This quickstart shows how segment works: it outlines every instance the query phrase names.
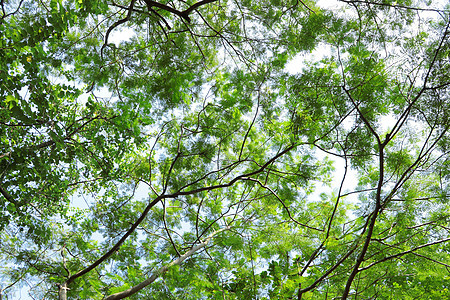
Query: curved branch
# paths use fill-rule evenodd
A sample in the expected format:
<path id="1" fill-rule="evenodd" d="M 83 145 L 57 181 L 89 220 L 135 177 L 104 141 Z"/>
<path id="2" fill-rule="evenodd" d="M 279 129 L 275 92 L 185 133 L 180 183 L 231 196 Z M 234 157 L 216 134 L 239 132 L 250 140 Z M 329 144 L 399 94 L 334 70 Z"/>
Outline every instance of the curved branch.
<path id="1" fill-rule="evenodd" d="M 155 1 L 149 0 L 144 0 L 144 1 L 150 11 L 152 7 L 156 7 L 159 8 L 176 15 L 184 19 L 190 24 L 191 20 L 189 16 L 190 13 L 201 6 L 202 6 L 209 3 L 215 2 L 218 0 L 203 0 L 196 3 L 191 6 L 185 10 L 184 11 L 180 11 L 172 7 Z"/>
<path id="2" fill-rule="evenodd" d="M 115 245 L 107 252 L 93 263 L 89 266 L 73 275 L 69 277 L 65 284 L 69 284 L 79 277 L 81 277 L 95 268 L 103 262 L 119 249 L 123 242 L 133 233 L 140 223 L 144 220 L 151 208 L 159 202 L 164 196 L 159 196 L 149 203 L 141 215 L 129 229 Z"/>
<path id="3" fill-rule="evenodd" d="M 6 199 L 7 200 L 12 203 L 15 204 L 19 203 L 14 199 L 13 198 L 0 184 L 0 192 Z"/>
<path id="4" fill-rule="evenodd" d="M 260 94 L 261 94 L 260 90 L 262 83 L 262 81 L 258 88 L 258 94 L 256 107 L 256 111 L 251 123 L 244 137 L 240 151 L 239 155 L 238 160 L 241 160 L 242 155 L 246 141 L 251 130 L 254 124 L 259 112 L 260 102 Z"/>
<path id="5" fill-rule="evenodd" d="M 305 227 L 309 229 L 315 230 L 321 232 L 325 231 L 324 230 L 313 227 L 306 224 L 304 224 L 298 221 L 293 218 L 289 209 L 281 198 L 269 187 L 265 185 L 258 180 L 250 177 L 246 177 L 248 178 L 241 178 L 244 180 L 252 181 L 258 183 L 262 188 L 267 189 L 270 193 L 276 197 L 279 202 L 280 202 L 287 213 L 290 220 L 291 220 L 298 225 Z"/>
<path id="6" fill-rule="evenodd" d="M 178 258 L 167 265 L 160 268 L 152 274 L 149 278 L 134 286 L 124 291 L 120 292 L 108 296 L 103 300 L 113 300 L 122 299 L 131 296 L 152 283 L 162 274 L 168 271 L 169 268 L 175 265 L 179 265 L 188 258 L 190 257 L 201 249 L 206 247 L 211 239 L 219 233 L 224 231 L 230 229 L 230 227 L 226 227 L 221 229 L 214 232 L 210 235 L 201 243 L 193 247 L 188 251 Z"/>
<path id="7" fill-rule="evenodd" d="M 103 59 L 103 51 L 106 46 L 108 42 L 109 34 L 110 36 L 111 31 L 120 25 L 130 20 L 134 5 L 136 1 L 137 0 L 132 0 L 129 7 L 128 6 L 128 11 L 127 16 L 123 19 L 117 21 L 112 25 L 109 27 L 107 31 L 105 36 L 105 40 L 103 45 L 101 48 L 101 56 Z"/>
<path id="8" fill-rule="evenodd" d="M 16 14 L 20 9 L 24 1 L 25 0 L 21 0 L 17 6 L 17 8 L 14 12 L 8 13 L 6 13 L 4 6 L 4 1 L 1 1 L 2 16 L 0 18 L 0 24 L 2 24 L 4 20 L 5 19 L 10 16 Z"/>
<path id="9" fill-rule="evenodd" d="M 360 272 L 368 269 L 380 263 L 411 253 L 416 254 L 413 252 L 419 249 L 438 244 L 443 243 L 450 241 L 450 238 L 445 238 L 447 239 L 443 239 L 425 244 L 420 245 L 409 250 L 385 257 L 382 259 L 378 261 L 374 262 L 367 266 L 358 270 L 358 272 Z M 435 262 L 441 264 L 440 262 L 433 260 Z M 428 257 L 424 257 L 424 258 L 429 259 Z"/>
<path id="10" fill-rule="evenodd" d="M 418 11 L 423 11 L 436 12 L 440 13 L 444 12 L 443 10 L 432 8 L 425 8 L 415 7 L 397 4 L 392 4 L 381 2 L 370 1 L 364 0 L 366 1 L 360 0 L 338 0 L 340 1 L 349 4 L 353 4 L 353 5 L 357 3 L 360 4 L 365 4 L 377 6 L 387 7 L 397 9 L 402 9 Z"/>
<path id="11" fill-rule="evenodd" d="M 203 0 L 194 4 L 187 9 L 182 12 L 184 14 L 187 16 L 194 10 L 198 8 L 203 5 L 214 2 L 218 1 L 216 0 Z"/>

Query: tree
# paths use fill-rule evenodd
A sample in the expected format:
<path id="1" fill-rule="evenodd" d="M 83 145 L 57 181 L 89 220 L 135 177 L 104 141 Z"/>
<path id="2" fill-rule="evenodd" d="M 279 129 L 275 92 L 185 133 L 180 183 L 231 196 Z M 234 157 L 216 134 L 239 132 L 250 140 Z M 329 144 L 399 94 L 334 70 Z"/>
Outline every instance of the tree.
<path id="1" fill-rule="evenodd" d="M 15 290 L 26 286 L 32 297 L 50 299 L 296 299 L 443 299 L 450 295 L 449 153 L 450 7 L 430 1 L 341 0 L 332 8 L 322 8 L 312 1 L 171 1 L 17 1 L 1 1 L 0 90 L 0 182 L 1 278 L 0 295 L 11 298 Z"/>

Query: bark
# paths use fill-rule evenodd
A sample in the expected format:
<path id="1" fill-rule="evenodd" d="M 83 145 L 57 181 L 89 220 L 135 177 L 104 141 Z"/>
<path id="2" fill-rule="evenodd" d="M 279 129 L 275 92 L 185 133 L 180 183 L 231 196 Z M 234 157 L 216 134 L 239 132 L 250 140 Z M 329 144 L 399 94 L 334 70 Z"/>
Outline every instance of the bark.
<path id="1" fill-rule="evenodd" d="M 62 283 L 64 284 L 59 285 L 59 289 L 58 293 L 59 297 L 59 300 L 67 300 L 67 292 L 68 288 L 67 287 L 67 283 Z"/>

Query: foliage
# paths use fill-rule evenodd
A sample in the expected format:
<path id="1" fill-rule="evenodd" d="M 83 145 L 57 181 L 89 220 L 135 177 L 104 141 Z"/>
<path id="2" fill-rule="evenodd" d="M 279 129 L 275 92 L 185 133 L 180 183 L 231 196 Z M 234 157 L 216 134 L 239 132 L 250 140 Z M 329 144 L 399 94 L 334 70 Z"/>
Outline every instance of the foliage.
<path id="1" fill-rule="evenodd" d="M 0 33 L 0 250 L 0 295 L 11 300 L 17 291 L 25 288 L 32 297 L 48 299 L 321 299 L 448 299 L 450 283 L 449 187 L 450 65 L 450 10 L 439 1 L 338 1 L 330 9 L 312 1 L 153 1 L 39 0 L 1 1 Z"/>

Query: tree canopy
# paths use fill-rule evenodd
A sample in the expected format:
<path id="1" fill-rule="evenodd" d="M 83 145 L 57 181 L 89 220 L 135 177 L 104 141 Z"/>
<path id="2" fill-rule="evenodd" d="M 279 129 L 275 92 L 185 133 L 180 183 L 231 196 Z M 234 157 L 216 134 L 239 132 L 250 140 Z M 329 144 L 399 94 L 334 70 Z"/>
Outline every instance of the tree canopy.
<path id="1" fill-rule="evenodd" d="M 0 298 L 13 299 L 18 291 L 26 291 L 32 299 L 440 299 L 450 298 L 450 6 L 445 1 L 417 0 L 348 0 L 332 1 L 296 0 L 189 0 L 185 1 L 119 0 L 112 1 L 8 0 L 0 2 L 0 257 Z"/>

